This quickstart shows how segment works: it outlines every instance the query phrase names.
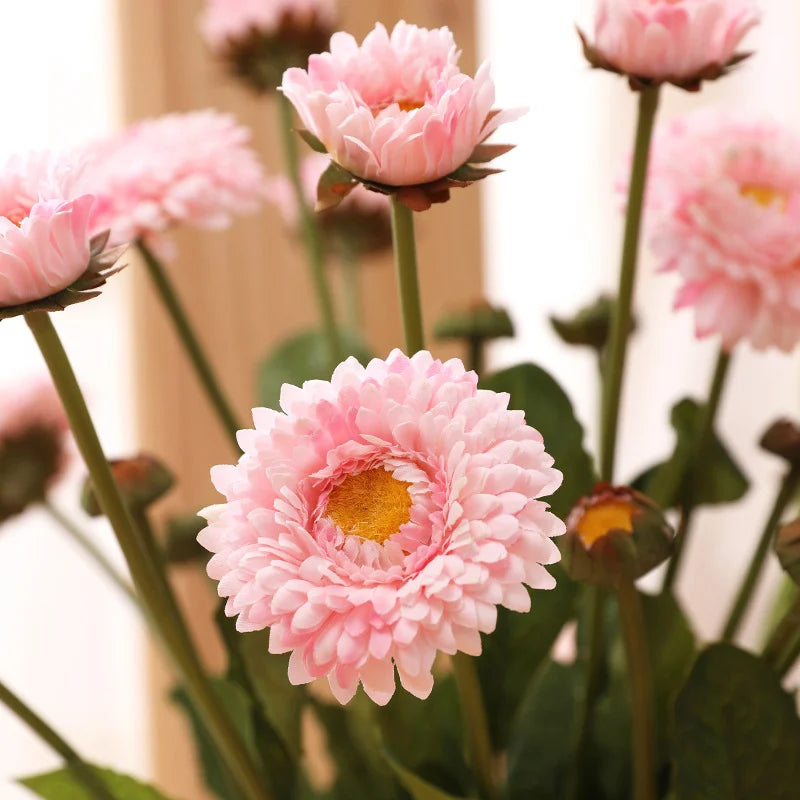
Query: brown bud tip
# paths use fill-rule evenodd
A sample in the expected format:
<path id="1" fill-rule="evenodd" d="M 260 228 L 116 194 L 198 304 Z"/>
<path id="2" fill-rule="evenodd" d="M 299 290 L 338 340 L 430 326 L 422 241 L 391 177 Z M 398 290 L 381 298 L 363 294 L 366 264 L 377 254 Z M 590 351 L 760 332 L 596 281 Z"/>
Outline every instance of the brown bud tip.
<path id="1" fill-rule="evenodd" d="M 174 484 L 174 476 L 162 463 L 152 456 L 141 454 L 131 458 L 110 461 L 112 473 L 129 508 L 135 511 L 143 511 L 167 493 Z M 87 477 L 83 487 L 81 501 L 84 511 L 91 517 L 101 516 L 102 512 L 90 480 Z"/>
<path id="2" fill-rule="evenodd" d="M 771 425 L 762 438 L 760 444 L 763 449 L 784 459 L 793 466 L 800 466 L 800 426 L 788 419 L 781 419 Z"/>

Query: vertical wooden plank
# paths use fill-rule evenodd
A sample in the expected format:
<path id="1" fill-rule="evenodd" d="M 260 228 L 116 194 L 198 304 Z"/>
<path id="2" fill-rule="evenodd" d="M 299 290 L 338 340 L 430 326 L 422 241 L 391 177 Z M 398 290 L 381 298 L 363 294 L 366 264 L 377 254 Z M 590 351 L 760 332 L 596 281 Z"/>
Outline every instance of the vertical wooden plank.
<path id="1" fill-rule="evenodd" d="M 170 266 L 175 280 L 217 368 L 244 419 L 255 398 L 255 365 L 278 340 L 315 322 L 313 298 L 302 255 L 271 208 L 256 217 L 240 220 L 227 234 L 177 231 L 178 258 Z M 232 84 L 209 58 L 195 29 L 201 0 L 118 0 L 121 62 L 125 116 L 128 121 L 169 112 L 209 107 L 230 111 L 254 130 L 256 144 L 271 172 L 281 169 L 273 101 L 258 100 Z M 135 282 L 137 399 L 142 447 L 165 458 L 181 479 L 164 510 L 194 510 L 217 500 L 208 478 L 209 467 L 233 457 L 186 364 L 160 307 L 141 273 Z M 424 310 L 429 328 L 443 310 L 474 300 L 480 293 L 480 218 L 478 189 L 454 192 L 453 202 L 417 216 Z M 449 24 L 463 49 L 465 69 L 475 67 L 474 5 L 471 0 L 355 0 L 343 4 L 343 27 L 360 38 L 379 20 L 390 26 L 400 18 L 429 27 Z M 200 800 L 207 797 L 198 778 L 184 724 L 162 698 L 171 681 L 169 670 L 156 654 L 152 659 L 153 689 L 153 749 L 157 779 L 168 794 Z M 370 345 L 380 356 L 403 343 L 391 259 L 387 256 L 368 266 L 364 275 L 365 319 Z M 210 620 L 215 601 L 204 576 L 189 572 L 175 577 L 195 635 L 211 665 L 222 663 Z M 455 351 L 431 344 L 438 355 L 451 356 Z"/>

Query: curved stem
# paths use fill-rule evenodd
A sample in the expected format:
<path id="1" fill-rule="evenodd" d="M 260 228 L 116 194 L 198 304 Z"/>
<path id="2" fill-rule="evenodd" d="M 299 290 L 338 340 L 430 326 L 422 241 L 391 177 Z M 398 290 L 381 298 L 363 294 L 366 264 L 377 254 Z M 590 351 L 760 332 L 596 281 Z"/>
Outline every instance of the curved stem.
<path id="1" fill-rule="evenodd" d="M 66 766 L 80 785 L 96 800 L 114 800 L 114 796 L 105 784 L 102 778 L 75 750 L 72 746 L 5 685 L 0 681 L 0 702 L 19 718 L 23 723 L 64 760 Z"/>
<path id="2" fill-rule="evenodd" d="M 425 348 L 417 259 L 413 212 L 392 195 L 391 202 L 391 212 L 396 270 L 403 325 L 405 345 L 408 357 Z"/>
<path id="3" fill-rule="evenodd" d="M 135 606 L 139 607 L 139 599 L 128 581 L 122 576 L 90 538 L 79 527 L 48 500 L 45 500 L 42 505 L 44 509 L 85 553 L 91 558 L 100 569 L 131 601 Z"/>
<path id="4" fill-rule="evenodd" d="M 164 594 L 158 568 L 147 555 L 147 548 L 128 511 L 104 454 L 76 378 L 57 333 L 47 313 L 34 312 L 26 315 L 25 319 L 35 338 L 50 371 L 68 417 L 74 437 L 88 470 L 101 509 L 111 524 L 127 562 L 137 593 L 174 661 L 219 752 L 247 800 L 269 800 L 270 794 L 264 785 L 244 743 L 220 702 L 178 620 Z"/>
<path id="5" fill-rule="evenodd" d="M 653 800 L 657 797 L 654 722 L 654 700 L 651 667 L 649 661 L 644 619 L 640 596 L 632 580 L 623 578 L 615 588 L 620 614 L 620 619 L 627 660 L 627 672 L 631 689 L 632 712 L 633 794 L 634 800 Z"/>
<path id="6" fill-rule="evenodd" d="M 688 474 L 700 472 L 712 439 L 716 419 L 731 366 L 731 355 L 720 349 L 715 366 L 707 401 L 704 407 L 696 446 L 688 463 L 676 463 L 672 471 L 662 480 L 657 492 L 658 497 L 666 498 L 666 502 L 671 501 L 679 491 Z M 675 540 L 674 553 L 669 563 L 662 590 L 670 591 L 677 579 L 691 529 L 691 525 L 695 508 L 688 503 L 682 508 L 679 528 Z"/>
<path id="7" fill-rule="evenodd" d="M 499 795 L 494 778 L 493 755 L 487 716 L 474 660 L 466 654 L 459 652 L 453 658 L 453 667 L 459 695 L 461 708 L 472 764 L 479 784 L 481 795 L 486 800 L 499 800 Z"/>
<path id="8" fill-rule="evenodd" d="M 238 453 L 237 432 L 242 428 L 230 403 L 226 396 L 175 289 L 163 265 L 146 244 L 140 240 L 138 246 L 153 284 L 171 320 L 199 381 L 226 434 Z"/>
<path id="9" fill-rule="evenodd" d="M 288 175 L 294 190 L 296 202 L 300 217 L 301 230 L 307 253 L 309 267 L 323 329 L 329 348 L 329 357 L 332 369 L 345 357 L 328 280 L 325 270 L 325 253 L 318 225 L 315 216 L 309 207 L 304 193 L 300 171 L 300 161 L 291 103 L 282 92 L 277 92 L 280 134 Z"/>
<path id="10" fill-rule="evenodd" d="M 592 736 L 592 724 L 595 706 L 602 691 L 605 678 L 606 666 L 605 652 L 607 591 L 600 586 L 589 586 L 590 630 L 589 650 L 586 665 L 586 681 L 581 700 L 576 749 L 576 767 L 572 782 L 572 797 L 576 800 L 586 795 L 586 778 L 590 768 Z"/>
<path id="11" fill-rule="evenodd" d="M 792 469 L 784 477 L 749 568 L 741 585 L 723 632 L 721 641 L 730 642 L 735 638 L 751 600 L 755 589 L 761 576 L 766 559 L 773 543 L 775 534 L 784 513 L 800 485 L 800 469 Z"/>
<path id="12" fill-rule="evenodd" d="M 650 147 L 659 100 L 659 87 L 647 87 L 640 92 L 638 118 L 635 147 L 630 184 L 621 266 L 618 298 L 613 316 L 611 336 L 605 362 L 601 438 L 601 477 L 605 482 L 613 483 L 619 414 L 624 372 L 630 329 L 642 217 L 649 160 Z"/>

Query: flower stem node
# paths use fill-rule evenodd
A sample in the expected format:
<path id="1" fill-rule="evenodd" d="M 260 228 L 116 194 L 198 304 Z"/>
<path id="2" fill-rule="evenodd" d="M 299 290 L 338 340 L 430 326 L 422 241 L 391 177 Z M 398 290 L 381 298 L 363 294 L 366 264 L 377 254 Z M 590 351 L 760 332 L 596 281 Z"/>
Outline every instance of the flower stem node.
<path id="1" fill-rule="evenodd" d="M 800 587 L 800 519 L 780 528 L 775 544 L 775 549 L 779 560 L 782 567 L 793 581 Z"/>
<path id="2" fill-rule="evenodd" d="M 572 318 L 565 318 L 550 317 L 550 322 L 557 335 L 567 344 L 577 346 L 588 346 L 600 353 L 604 351 L 609 339 L 615 304 L 614 298 L 606 295 L 601 295 L 592 303 L 582 308 Z M 636 321 L 632 318 L 628 330 L 629 334 L 634 332 L 636 328 Z"/>
<path id="3" fill-rule="evenodd" d="M 649 572 L 667 559 L 672 551 L 673 533 L 662 512 L 649 498 L 627 487 L 615 487 L 601 483 L 596 486 L 592 495 L 582 498 L 567 518 L 567 533 L 559 541 L 564 567 L 572 579 L 607 586 L 615 586 L 622 580 L 635 580 Z"/>
<path id="4" fill-rule="evenodd" d="M 162 463 L 152 456 L 143 454 L 129 458 L 110 461 L 112 472 L 127 505 L 133 512 L 142 512 L 166 494 L 174 486 L 174 476 Z M 81 504 L 85 512 L 93 518 L 103 515 L 91 482 L 87 477 L 82 490 Z"/>
<path id="5" fill-rule="evenodd" d="M 795 468 L 800 468 L 800 427 L 790 419 L 781 419 L 772 424 L 761 439 L 760 446 L 766 451 L 782 458 Z"/>

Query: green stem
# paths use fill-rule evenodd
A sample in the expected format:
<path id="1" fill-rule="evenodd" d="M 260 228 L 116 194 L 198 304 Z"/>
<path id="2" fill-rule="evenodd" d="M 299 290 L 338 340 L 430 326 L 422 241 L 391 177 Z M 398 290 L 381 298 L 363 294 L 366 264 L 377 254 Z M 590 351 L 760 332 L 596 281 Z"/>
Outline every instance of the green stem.
<path id="1" fill-rule="evenodd" d="M 238 452 L 237 432 L 242 428 L 230 403 L 226 396 L 175 289 L 163 265 L 146 244 L 140 240 L 138 246 L 153 284 L 171 320 L 199 381 L 225 432 Z"/>
<path id="2" fill-rule="evenodd" d="M 357 250 L 352 244 L 347 242 L 347 237 L 343 237 L 339 251 L 343 281 L 345 308 L 345 317 L 350 328 L 356 332 L 363 332 L 363 322 L 360 284 L 361 278 L 361 272 Z"/>
<path id="3" fill-rule="evenodd" d="M 476 774 L 481 795 L 486 800 L 499 800 L 499 795 L 494 777 L 493 754 L 486 711 L 474 659 L 466 654 L 459 652 L 453 657 L 453 667 L 459 695 L 465 733 L 467 737 L 472 766 Z"/>
<path id="4" fill-rule="evenodd" d="M 139 607 L 139 600 L 128 581 L 122 576 L 89 537 L 80 528 L 49 501 L 45 500 L 42 505 L 44 509 L 85 553 L 93 560 L 100 569 L 131 601 L 135 606 Z"/>
<path id="5" fill-rule="evenodd" d="M 473 336 L 467 340 L 468 348 L 468 369 L 475 372 L 479 377 L 483 375 L 485 364 L 485 342 L 483 338 L 479 336 Z"/>
<path id="6" fill-rule="evenodd" d="M 395 261 L 403 324 L 404 337 L 407 355 L 411 356 L 425 347 L 418 271 L 413 212 L 392 195 L 391 204 L 391 211 Z"/>
<path id="7" fill-rule="evenodd" d="M 576 748 L 576 767 L 572 782 L 572 797 L 576 800 L 586 796 L 587 789 L 586 780 L 590 771 L 592 739 L 592 724 L 595 707 L 604 685 L 607 665 L 605 656 L 607 591 L 599 586 L 588 586 L 590 617 L 590 632 L 589 649 L 586 664 L 586 681 L 581 699 Z"/>
<path id="8" fill-rule="evenodd" d="M 280 133 L 288 175 L 294 190 L 296 202 L 300 217 L 301 230 L 306 249 L 312 281 L 316 296 L 323 329 L 329 349 L 329 361 L 332 369 L 343 359 L 344 353 L 339 329 L 337 325 L 334 305 L 325 268 L 325 256 L 323 244 L 316 218 L 307 203 L 300 173 L 300 159 L 291 103 L 282 92 L 277 92 Z"/>
<path id="9" fill-rule="evenodd" d="M 777 667 L 783 660 L 784 654 L 790 653 L 793 641 L 800 630 L 800 594 L 795 600 L 780 620 L 770 637 L 764 649 L 763 656 L 767 662 Z"/>
<path id="10" fill-rule="evenodd" d="M 777 494 L 772 510 L 764 528 L 753 558 L 738 593 L 722 635 L 722 640 L 726 642 L 733 641 L 740 627 L 762 573 L 764 565 L 774 540 L 775 533 L 788 506 L 800 485 L 800 468 L 790 470 L 784 478 Z"/>
<path id="11" fill-rule="evenodd" d="M 675 462 L 672 471 L 666 475 L 655 492 L 656 496 L 671 500 L 680 492 L 681 486 L 690 473 L 700 474 L 713 436 L 715 423 L 724 390 L 730 370 L 731 355 L 720 349 L 716 363 L 706 404 L 703 409 L 698 438 L 694 449 L 688 462 Z M 690 503 L 682 508 L 679 529 L 675 539 L 674 553 L 669 563 L 663 586 L 661 591 L 670 591 L 677 579 L 691 529 L 691 525 L 695 509 Z"/>
<path id="12" fill-rule="evenodd" d="M 115 800 L 113 795 L 97 772 L 52 728 L 4 684 L 0 681 L 0 701 L 46 744 L 62 758 L 77 782 L 96 800 Z"/>
<path id="13" fill-rule="evenodd" d="M 104 454 L 84 399 L 63 346 L 48 314 L 34 311 L 25 317 L 46 362 L 67 414 L 74 437 L 88 470 L 100 507 L 112 526 L 127 562 L 137 593 L 160 635 L 188 689 L 214 743 L 247 800 L 269 800 L 270 794 L 264 785 L 245 745 L 221 704 L 198 659 L 164 595 L 156 566 L 147 555 L 147 548 L 128 511 Z"/>
<path id="14" fill-rule="evenodd" d="M 632 579 L 623 578 L 615 588 L 620 614 L 620 619 L 627 660 L 627 672 L 631 690 L 633 777 L 633 800 L 656 800 L 656 786 L 655 738 L 654 731 L 654 700 L 651 667 L 649 661 L 646 631 L 640 596 Z"/>
<path id="15" fill-rule="evenodd" d="M 783 679 L 788 674 L 800 658 L 800 627 L 797 627 L 793 636 L 782 653 L 776 664 L 776 668 L 779 674 Z"/>
<path id="16" fill-rule="evenodd" d="M 620 403 L 631 320 L 642 217 L 649 160 L 650 147 L 659 100 L 659 86 L 644 88 L 639 95 L 639 107 L 636 140 L 630 184 L 621 266 L 618 298 L 613 316 L 611 336 L 604 372 L 604 385 L 602 409 L 601 448 L 601 477 L 605 482 L 613 483 Z"/>

